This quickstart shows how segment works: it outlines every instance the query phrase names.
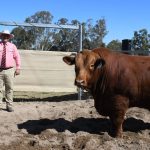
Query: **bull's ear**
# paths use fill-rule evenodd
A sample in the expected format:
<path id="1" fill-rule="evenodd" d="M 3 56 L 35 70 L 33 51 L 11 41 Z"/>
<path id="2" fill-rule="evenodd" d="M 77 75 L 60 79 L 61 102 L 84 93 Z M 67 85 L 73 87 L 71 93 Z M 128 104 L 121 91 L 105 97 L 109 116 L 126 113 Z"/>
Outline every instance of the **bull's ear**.
<path id="1" fill-rule="evenodd" d="M 72 55 L 68 56 L 64 56 L 63 59 L 64 62 L 69 65 L 74 65 L 75 63 L 75 55 Z"/>
<path id="2" fill-rule="evenodd" d="M 105 64 L 105 60 L 103 59 L 97 59 L 95 63 L 95 68 L 99 69 L 103 67 Z"/>

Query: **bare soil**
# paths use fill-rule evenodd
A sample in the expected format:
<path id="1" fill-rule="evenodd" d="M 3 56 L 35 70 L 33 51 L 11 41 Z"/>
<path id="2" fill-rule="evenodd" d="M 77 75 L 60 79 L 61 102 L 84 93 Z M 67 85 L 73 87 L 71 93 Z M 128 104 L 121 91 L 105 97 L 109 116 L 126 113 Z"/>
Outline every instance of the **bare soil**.
<path id="1" fill-rule="evenodd" d="M 24 92 L 15 92 L 14 107 L 15 111 L 10 113 L 6 111 L 5 107 L 5 103 L 3 103 L 3 107 L 0 113 L 0 150 L 133 150 L 150 150 L 150 113 L 148 110 L 136 108 L 129 109 L 126 115 L 126 119 L 124 123 L 124 134 L 123 138 L 114 138 L 109 135 L 111 125 L 108 117 L 103 117 L 97 113 L 94 107 L 93 99 L 89 98 L 82 100 L 77 100 L 77 94 L 71 93 L 72 94 L 60 93 L 40 93 L 32 92 L 28 93 Z"/>

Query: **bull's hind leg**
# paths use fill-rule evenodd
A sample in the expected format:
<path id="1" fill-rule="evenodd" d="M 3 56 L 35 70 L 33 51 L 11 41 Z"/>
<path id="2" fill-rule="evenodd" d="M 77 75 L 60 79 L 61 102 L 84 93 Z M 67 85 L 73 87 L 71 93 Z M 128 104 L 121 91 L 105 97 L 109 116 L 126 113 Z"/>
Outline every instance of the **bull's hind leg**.
<path id="1" fill-rule="evenodd" d="M 110 117 L 110 119 L 112 123 L 112 136 L 117 137 L 122 137 L 123 128 L 122 127 L 124 121 L 124 117 L 126 112 L 128 108 L 128 99 L 125 97 L 123 97 L 119 95 L 118 97 L 118 95 L 114 97 L 112 101 L 112 107 L 111 111 L 112 110 L 109 117 Z"/>

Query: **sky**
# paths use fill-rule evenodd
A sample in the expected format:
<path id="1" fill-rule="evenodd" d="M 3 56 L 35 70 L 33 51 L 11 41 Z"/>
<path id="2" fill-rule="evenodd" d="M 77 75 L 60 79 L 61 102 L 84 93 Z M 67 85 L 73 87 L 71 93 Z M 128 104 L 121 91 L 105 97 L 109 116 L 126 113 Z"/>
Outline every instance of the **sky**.
<path id="1" fill-rule="evenodd" d="M 134 35 L 134 31 L 138 31 L 142 29 L 147 29 L 148 33 L 150 33 L 150 0 L 23 0 L 25 1 L 17 0 L 8 0 L 6 1 L 1 1 L 0 16 L 0 21 L 13 21 L 23 23 L 27 17 L 29 17 L 40 11 L 49 11 L 53 16 L 53 23 L 57 22 L 60 18 L 67 18 L 69 22 L 76 19 L 81 22 L 85 22 L 89 19 L 93 19 L 93 24 L 95 24 L 97 20 L 104 18 L 106 21 L 106 27 L 108 32 L 103 41 L 103 42 L 107 44 L 113 40 L 118 40 L 120 41 L 124 39 L 131 39 Z M 4 26 L 0 26 L 0 30 L 8 29 L 12 30 L 12 27 Z"/>

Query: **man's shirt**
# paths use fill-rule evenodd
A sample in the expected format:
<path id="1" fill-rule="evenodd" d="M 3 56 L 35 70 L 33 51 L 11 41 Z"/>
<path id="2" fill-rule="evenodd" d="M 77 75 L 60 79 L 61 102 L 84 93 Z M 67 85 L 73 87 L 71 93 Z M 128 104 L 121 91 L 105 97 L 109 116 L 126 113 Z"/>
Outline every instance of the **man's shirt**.
<path id="1" fill-rule="evenodd" d="M 16 69 L 20 69 L 21 62 L 19 53 L 16 46 L 12 43 L 8 42 L 6 44 L 6 61 L 5 65 L 6 63 L 5 67 L 7 68 L 14 67 L 15 64 L 16 68 Z M 3 42 L 0 42 L 0 69 L 1 67 L 1 63 L 3 51 L 4 46 Z"/>

